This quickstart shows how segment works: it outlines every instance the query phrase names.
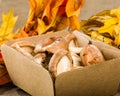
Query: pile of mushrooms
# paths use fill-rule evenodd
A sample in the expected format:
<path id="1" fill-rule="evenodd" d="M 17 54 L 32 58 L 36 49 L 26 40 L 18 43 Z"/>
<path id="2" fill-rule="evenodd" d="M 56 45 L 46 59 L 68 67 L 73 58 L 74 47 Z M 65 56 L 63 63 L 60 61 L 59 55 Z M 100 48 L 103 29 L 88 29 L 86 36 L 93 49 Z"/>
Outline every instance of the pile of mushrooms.
<path id="1" fill-rule="evenodd" d="M 78 44 L 78 40 L 74 34 L 73 33 L 69 33 L 69 34 L 63 37 L 49 37 L 43 40 L 42 40 L 36 44 L 34 44 L 28 41 L 20 41 L 16 42 L 13 44 L 11 46 L 23 54 L 27 56 L 32 59 L 39 64 L 40 64 L 44 67 L 55 77 L 64 72 L 72 70 L 78 68 L 83 68 L 84 66 L 88 66 L 92 64 L 95 64 L 101 62 L 105 60 L 101 52 L 95 45 L 91 44 L 89 44 L 83 47 L 79 47 Z"/>

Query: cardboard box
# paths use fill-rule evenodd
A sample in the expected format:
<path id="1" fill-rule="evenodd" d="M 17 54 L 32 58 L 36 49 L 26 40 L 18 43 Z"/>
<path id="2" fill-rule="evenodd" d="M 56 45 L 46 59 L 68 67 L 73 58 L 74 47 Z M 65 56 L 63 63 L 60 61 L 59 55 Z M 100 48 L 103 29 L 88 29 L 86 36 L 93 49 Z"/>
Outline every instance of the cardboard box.
<path id="1" fill-rule="evenodd" d="M 47 37 L 58 36 L 64 36 L 69 33 L 64 31 L 62 32 L 57 32 L 47 35 L 47 34 L 39 36 L 37 36 L 11 41 L 7 43 L 2 45 L 1 48 L 2 54 L 5 61 L 5 64 L 7 68 L 9 74 L 14 84 L 19 87 L 33 96 L 111 96 L 117 93 L 120 81 L 120 53 L 119 49 L 112 47 L 101 42 L 92 40 L 91 38 L 87 36 L 80 32 L 75 31 L 74 34 L 77 36 L 81 36 L 86 38 L 89 40 L 99 48 L 105 57 L 107 61 L 94 65 L 85 67 L 81 69 L 77 69 L 67 72 L 60 74 L 56 79 L 54 83 L 53 81 L 50 74 L 46 69 L 39 65 L 31 59 L 25 56 L 10 46 L 12 44 L 15 42 L 22 40 L 27 40 L 34 43 L 37 43 L 38 41 Z M 78 38 L 81 43 L 85 44 L 85 41 L 79 37 L 80 38 Z"/>

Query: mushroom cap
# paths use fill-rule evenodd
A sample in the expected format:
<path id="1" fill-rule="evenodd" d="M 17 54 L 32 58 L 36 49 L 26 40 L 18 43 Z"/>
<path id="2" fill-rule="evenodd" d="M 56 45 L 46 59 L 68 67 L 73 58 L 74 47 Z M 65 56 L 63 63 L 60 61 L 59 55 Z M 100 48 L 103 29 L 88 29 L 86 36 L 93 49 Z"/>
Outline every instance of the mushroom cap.
<path id="1" fill-rule="evenodd" d="M 47 47 L 48 46 L 54 42 L 56 38 L 54 37 L 49 37 L 51 38 L 46 38 L 43 40 L 42 40 L 37 44 L 36 45 L 34 51 L 35 53 L 39 52 L 43 52 L 46 51 Z"/>
<path id="2" fill-rule="evenodd" d="M 51 53 L 54 53 L 57 52 L 59 49 L 67 49 L 68 44 L 67 43 L 63 37 L 57 37 L 53 39 L 53 41 L 50 40 L 50 38 L 46 40 L 50 40 L 50 42 L 48 41 L 48 43 L 46 43 L 47 42 L 45 39 L 44 41 L 36 45 L 35 50 L 34 51 L 36 54 L 37 52 L 44 52 L 46 51 Z M 46 43 L 46 44 L 45 43 Z"/>
<path id="3" fill-rule="evenodd" d="M 95 45 L 89 44 L 91 45 L 88 45 L 84 47 L 83 48 L 81 51 L 80 55 L 83 65 L 87 66 L 88 65 L 95 64 L 101 62 L 105 60 L 102 53 L 101 52 Z"/>
<path id="4" fill-rule="evenodd" d="M 74 35 L 70 33 L 64 37 L 59 36 L 61 37 L 53 37 L 47 38 L 43 40 L 37 44 L 34 51 L 35 53 L 40 52 L 48 51 L 49 52 L 54 53 L 58 51 L 60 49 L 68 50 L 68 48 L 70 41 L 76 38 L 75 35 Z"/>

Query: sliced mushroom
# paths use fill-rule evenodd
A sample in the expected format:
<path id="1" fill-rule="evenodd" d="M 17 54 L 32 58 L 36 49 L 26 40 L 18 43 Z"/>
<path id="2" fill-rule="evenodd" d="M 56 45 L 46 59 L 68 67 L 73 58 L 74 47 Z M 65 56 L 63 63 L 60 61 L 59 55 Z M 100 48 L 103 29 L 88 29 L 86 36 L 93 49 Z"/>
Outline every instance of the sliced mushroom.
<path id="1" fill-rule="evenodd" d="M 64 72 L 66 72 L 72 70 L 72 66 L 73 67 L 71 62 L 69 58 L 68 59 L 68 55 L 67 57 L 66 55 L 62 57 L 58 63 L 57 66 L 56 71 L 57 69 L 56 76 Z"/>
<path id="2" fill-rule="evenodd" d="M 66 49 L 67 44 L 65 40 L 66 39 L 61 38 L 63 37 L 59 37 L 55 39 L 53 43 L 50 44 L 45 46 L 40 46 L 43 45 L 44 45 L 44 41 L 43 40 L 43 44 L 38 44 L 35 49 L 34 51 L 35 53 L 38 52 L 42 52 L 47 51 L 51 53 L 54 53 L 60 49 Z"/>
<path id="3" fill-rule="evenodd" d="M 27 41 L 20 41 L 13 43 L 11 46 L 23 54 L 31 58 L 34 57 L 32 55 L 33 49 L 34 51 L 35 45 L 34 44 Z"/>
<path id="4" fill-rule="evenodd" d="M 35 53 L 40 52 L 45 52 L 49 45 L 54 42 L 56 38 L 54 37 L 49 37 L 51 38 L 47 38 L 45 39 L 40 41 L 35 47 L 34 51 Z"/>
<path id="5" fill-rule="evenodd" d="M 52 42 L 48 43 L 50 44 L 46 44 L 44 43 L 48 41 L 46 40 L 50 41 L 49 40 L 51 41 L 51 39 L 50 38 L 45 40 L 42 42 L 37 44 L 37 46 L 36 46 L 34 51 L 35 53 L 40 52 L 47 51 L 53 53 L 54 53 L 60 49 L 63 49 L 68 50 L 68 48 L 70 41 L 76 38 L 73 34 L 68 34 L 67 36 L 63 37 L 58 37 L 54 38 L 52 37 Z M 44 45 L 46 46 L 43 46 Z"/>
<path id="6" fill-rule="evenodd" d="M 35 61 L 36 62 L 39 64 L 41 64 L 41 65 L 45 62 L 46 54 L 42 52 L 43 53 L 39 53 L 35 54 L 35 56 L 33 58 Z"/>
<path id="7" fill-rule="evenodd" d="M 76 67 L 81 66 L 81 61 L 82 63 L 80 56 L 79 56 L 76 54 L 72 52 L 71 51 L 71 56 L 73 61 L 72 64 L 73 62 L 73 67 Z"/>
<path id="8" fill-rule="evenodd" d="M 69 51 L 71 55 L 73 62 L 73 68 L 74 66 L 73 70 L 75 68 L 79 68 L 81 65 L 81 61 L 82 63 L 79 53 L 80 55 L 80 53 L 82 49 L 82 47 L 78 47 L 78 44 L 75 43 L 79 43 L 78 42 L 74 43 L 76 42 L 73 40 L 72 40 L 69 45 Z"/>
<path id="9" fill-rule="evenodd" d="M 105 60 L 100 50 L 94 45 L 90 44 L 90 45 L 85 46 L 82 50 L 80 54 L 80 55 L 83 65 L 87 66 L 88 65 L 95 64 L 101 62 L 103 62 Z"/>
<path id="10" fill-rule="evenodd" d="M 63 72 L 64 69 L 64 72 L 67 71 L 73 67 L 71 67 L 72 65 L 72 61 L 70 57 L 69 56 L 68 51 L 60 49 L 54 54 L 53 55 L 51 59 L 50 58 L 49 66 L 49 70 L 53 75 L 55 77 L 59 74 Z M 64 63 L 64 67 L 63 65 Z"/>
<path id="11" fill-rule="evenodd" d="M 80 52 L 81 52 L 83 48 L 81 47 L 69 47 L 70 52 L 78 54 L 80 54 Z"/>
<path id="12" fill-rule="evenodd" d="M 69 34 L 66 36 L 65 35 L 65 40 L 66 40 L 69 46 L 74 46 L 72 45 L 77 46 L 78 46 L 78 41 L 75 35 L 71 33 Z"/>

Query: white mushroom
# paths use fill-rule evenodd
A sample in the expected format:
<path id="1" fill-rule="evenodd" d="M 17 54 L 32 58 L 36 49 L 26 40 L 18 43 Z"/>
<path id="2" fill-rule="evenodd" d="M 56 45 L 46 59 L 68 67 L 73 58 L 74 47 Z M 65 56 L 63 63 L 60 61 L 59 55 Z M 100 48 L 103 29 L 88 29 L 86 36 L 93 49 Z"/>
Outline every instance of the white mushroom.
<path id="1" fill-rule="evenodd" d="M 63 56 L 59 61 L 57 65 L 56 71 L 57 69 L 56 75 L 58 75 L 64 72 L 66 72 L 72 70 L 72 64 L 70 60 L 67 56 Z"/>
<path id="2" fill-rule="evenodd" d="M 69 51 L 71 55 L 73 62 L 72 61 L 73 65 L 73 70 L 75 68 L 79 68 L 81 65 L 81 61 L 82 63 L 79 53 L 80 55 L 80 53 L 82 49 L 82 47 L 78 47 L 77 43 L 76 45 L 77 41 L 76 43 L 74 42 L 76 41 L 72 40 L 69 45 Z"/>
<path id="3" fill-rule="evenodd" d="M 82 63 L 80 56 L 79 56 L 76 54 L 72 52 L 71 53 L 71 54 L 73 62 L 71 63 L 73 63 L 73 67 L 76 67 L 81 66 L 81 61 Z"/>

